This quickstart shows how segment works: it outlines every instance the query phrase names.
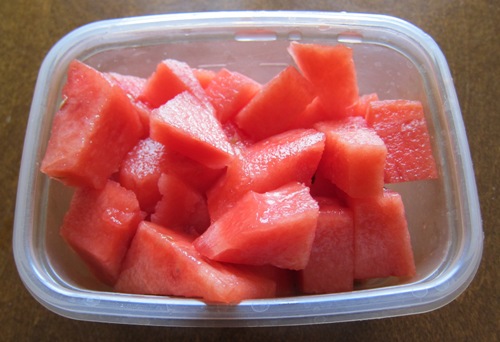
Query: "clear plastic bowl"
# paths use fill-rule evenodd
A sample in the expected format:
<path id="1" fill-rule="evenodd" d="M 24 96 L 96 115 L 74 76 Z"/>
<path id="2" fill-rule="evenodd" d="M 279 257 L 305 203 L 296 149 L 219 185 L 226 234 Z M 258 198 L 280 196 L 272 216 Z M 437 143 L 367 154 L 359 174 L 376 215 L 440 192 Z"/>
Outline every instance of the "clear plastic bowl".
<path id="1" fill-rule="evenodd" d="M 213 12 L 149 16 L 96 22 L 82 27 L 68 34 L 51 49 L 41 67 L 33 99 L 26 135 L 19 179 L 13 241 L 14 254 L 19 273 L 26 287 L 39 302 L 54 312 L 74 319 L 133 324 L 176 326 L 267 326 L 323 323 L 377 318 L 426 312 L 447 304 L 465 290 L 475 274 L 482 255 L 483 233 L 474 174 L 459 105 L 447 63 L 437 44 L 426 34 L 411 24 L 393 17 L 364 14 L 284 11 L 280 12 Z M 71 195 L 71 190 L 49 179 L 38 170 L 48 141 L 52 119 L 60 103 L 60 95 L 69 62 L 77 58 L 101 70 L 148 77 L 162 58 L 174 58 L 188 62 L 190 66 L 217 69 L 224 67 L 247 74 L 263 83 L 293 61 L 285 49 L 292 40 L 329 44 L 343 43 L 353 48 L 361 94 L 376 92 L 381 99 L 417 99 L 424 105 L 440 176 L 438 180 L 406 183 L 393 186 L 403 195 L 418 273 L 411 280 L 387 279 L 369 282 L 347 293 L 243 301 L 237 305 L 208 305 L 195 299 L 123 294 L 113 292 L 96 281 L 59 236 L 58 231 Z"/>

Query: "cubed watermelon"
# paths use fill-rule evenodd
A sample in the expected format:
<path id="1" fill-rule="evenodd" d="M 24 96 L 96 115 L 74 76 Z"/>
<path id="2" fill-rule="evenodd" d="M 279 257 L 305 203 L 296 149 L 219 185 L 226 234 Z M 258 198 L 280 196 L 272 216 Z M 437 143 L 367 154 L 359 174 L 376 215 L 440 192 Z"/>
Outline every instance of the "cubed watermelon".
<path id="1" fill-rule="evenodd" d="M 152 111 L 150 122 L 150 134 L 153 139 L 162 143 L 170 150 L 176 151 L 209 167 L 214 169 L 223 168 L 228 165 L 233 158 L 234 154 L 231 144 L 228 141 L 220 124 L 215 117 L 213 113 L 213 108 L 210 104 L 200 100 L 189 92 L 183 92 L 160 107 Z"/>
<path id="2" fill-rule="evenodd" d="M 387 150 L 382 140 L 373 129 L 367 127 L 365 118 L 355 116 L 336 121 L 322 122 L 315 125 L 318 130 L 325 133 L 326 137 L 325 149 L 318 168 L 318 174 L 329 180 L 349 195 L 353 197 L 359 197 L 378 196 L 382 194 L 384 183 L 384 169 Z"/>
<path id="3" fill-rule="evenodd" d="M 143 133 L 142 137 L 146 138 L 149 134 L 149 118 L 151 110 L 147 105 L 140 101 L 138 99 L 146 84 L 146 79 L 144 78 L 129 75 L 125 75 L 113 72 L 103 74 L 110 79 L 110 81 L 120 86 L 135 105 L 138 110 L 140 120 L 143 126 Z"/>
<path id="4" fill-rule="evenodd" d="M 344 45 L 334 45 L 336 46 L 313 44 L 306 44 L 295 42 L 291 42 L 288 50 L 300 70 L 303 74 L 311 83 L 330 119 L 336 119 L 348 116 L 346 109 L 358 100 L 358 87 L 352 49 Z"/>
<path id="5" fill-rule="evenodd" d="M 324 134 L 312 129 L 299 129 L 288 131 L 260 141 L 241 151 L 241 155 L 238 155 L 228 167 L 226 172 L 207 194 L 210 215 L 213 221 L 223 213 L 248 191 L 264 192 L 272 190 L 291 182 L 299 182 L 309 185 L 321 158 L 325 143 L 325 138 Z"/>
<path id="6" fill-rule="evenodd" d="M 236 204 L 218 219 L 199 237 L 192 243 L 200 253 L 213 260 L 253 265 L 264 265 L 269 264 L 277 267 L 295 270 L 303 269 L 308 262 L 316 227 L 319 209 L 316 201 L 310 196 L 309 188 L 302 184 L 294 182 L 274 190 L 262 194 L 251 191 L 247 192 Z"/>
<path id="7" fill-rule="evenodd" d="M 157 202 L 160 200 L 161 196 L 158 186 L 159 179 L 162 173 L 167 171 L 167 159 L 165 146 L 149 137 L 140 141 L 127 155 L 124 159 L 118 173 L 118 179 L 121 185 L 135 193 L 139 202 L 141 209 L 149 213 L 153 212 Z"/>
<path id="8" fill-rule="evenodd" d="M 158 224 L 171 229 L 195 235 L 199 235 L 207 229 L 210 223 L 206 200 L 202 194 L 189 186 L 176 176 L 169 174 L 162 174 L 158 182 L 158 187 L 162 196 L 161 200 L 157 204 L 154 212 L 151 216 L 151 221 Z"/>
<path id="9" fill-rule="evenodd" d="M 222 124 L 232 119 L 238 112 L 247 105 L 250 100 L 260 91 L 261 85 L 252 79 L 244 75 L 237 72 L 233 72 L 223 68 L 216 75 L 208 85 L 205 90 L 208 98 L 215 110 L 215 114 L 217 118 Z"/>
<path id="10" fill-rule="evenodd" d="M 289 66 L 262 87 L 261 91 L 255 95 L 252 99 L 235 117 L 235 121 L 239 127 L 251 137 L 257 140 L 263 139 L 285 131 L 293 127 L 297 118 L 314 98 L 314 94 L 309 83 L 293 66 Z"/>
<path id="11" fill-rule="evenodd" d="M 427 127 L 423 108 L 421 102 L 417 101 L 403 100 L 386 100 L 384 101 L 373 101 L 368 104 L 367 121 L 368 125 L 372 127 L 382 139 L 387 147 L 388 152 L 386 161 L 385 172 L 385 183 L 394 183 L 418 180 L 434 179 L 438 177 L 436 164 L 432 152 L 429 133 Z"/>
<path id="12" fill-rule="evenodd" d="M 195 96 L 201 99 L 205 99 L 206 95 L 201 85 L 193 72 L 193 70 L 187 63 L 172 59 L 167 59 L 159 63 L 155 71 L 148 79 L 141 94 L 138 98 L 141 101 L 146 103 L 153 109 L 159 107 L 182 92 L 187 91 L 191 93 Z"/>
<path id="13" fill-rule="evenodd" d="M 408 277 L 415 275 L 416 270 L 403 202 L 399 194 L 390 190 L 385 190 L 381 196 L 359 199 L 350 198 L 349 204 L 354 216 L 354 279 L 382 278 L 391 276 Z"/>
<path id="14" fill-rule="evenodd" d="M 369 94 L 363 95 L 359 97 L 357 101 L 352 105 L 347 108 L 347 114 L 350 116 L 359 116 L 365 118 L 366 118 L 368 111 L 370 102 L 377 101 L 379 100 L 378 95 L 377 93 L 371 93 Z"/>
<path id="15" fill-rule="evenodd" d="M 213 79 L 215 77 L 216 73 L 215 71 L 203 68 L 193 68 L 192 70 L 194 75 L 199 82 L 201 86 L 205 89 Z"/>
<path id="16" fill-rule="evenodd" d="M 122 187 L 118 183 L 109 180 L 103 189 L 83 188 L 77 188 L 73 196 L 69 209 L 64 218 L 60 233 L 64 239 L 88 265 L 91 272 L 104 283 L 112 286 L 117 279 L 121 268 L 122 261 L 129 247 L 130 243 L 143 216 L 140 210 L 138 202 L 134 193 Z"/>
<path id="17" fill-rule="evenodd" d="M 200 298 L 208 302 L 218 302 L 235 304 L 245 299 L 274 297 L 276 291 L 276 284 L 268 278 L 259 276 L 247 270 L 209 260 L 204 257 L 195 250 L 192 244 L 192 238 L 186 235 L 144 220 L 140 225 L 123 262 L 123 268 L 114 288 L 119 292 Z"/>
<path id="18" fill-rule="evenodd" d="M 70 64 L 67 76 L 67 81 L 62 91 L 63 101 L 59 110 L 55 115 L 50 138 L 41 167 L 41 171 L 67 185 L 74 186 L 88 186 L 96 188 L 104 187 L 109 177 L 117 171 L 123 158 L 139 140 L 143 132 L 137 109 L 119 86 L 113 84 L 100 72 L 74 59 Z"/>
<path id="19" fill-rule="evenodd" d="M 300 271 L 300 278 L 301 290 L 305 293 L 330 293 L 350 291 L 353 289 L 354 277 L 354 231 L 353 216 L 350 209 L 340 204 L 338 200 L 334 198 L 324 197 L 315 197 L 319 205 L 319 214 L 317 227 L 309 261 L 306 267 Z"/>

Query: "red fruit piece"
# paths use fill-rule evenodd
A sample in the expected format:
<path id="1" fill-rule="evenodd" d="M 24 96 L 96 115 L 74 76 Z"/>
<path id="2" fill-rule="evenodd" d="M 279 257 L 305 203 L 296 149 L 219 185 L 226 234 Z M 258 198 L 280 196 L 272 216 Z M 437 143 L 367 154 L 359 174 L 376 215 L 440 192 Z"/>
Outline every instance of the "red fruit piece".
<path id="1" fill-rule="evenodd" d="M 300 114 L 313 99 L 314 94 L 308 81 L 293 67 L 289 66 L 268 82 L 236 116 L 235 121 L 239 127 L 253 139 L 260 140 L 285 131 L 293 127 L 295 121 Z"/>
<path id="2" fill-rule="evenodd" d="M 216 73 L 215 71 L 207 69 L 201 68 L 193 68 L 192 70 L 194 75 L 199 82 L 201 86 L 205 89 L 213 79 L 215 77 Z"/>
<path id="3" fill-rule="evenodd" d="M 325 149 L 318 168 L 318 174 L 329 180 L 349 195 L 353 197 L 361 197 L 378 196 L 382 194 L 384 183 L 384 169 L 387 150 L 383 142 L 373 129 L 367 127 L 364 119 L 360 117 L 349 117 L 342 120 L 318 123 L 314 126 L 326 135 Z"/>
<path id="4" fill-rule="evenodd" d="M 251 191 L 247 192 L 236 204 L 210 226 L 193 244 L 199 252 L 211 259 L 226 262 L 253 265 L 264 265 L 269 264 L 277 267 L 295 270 L 303 269 L 307 264 L 310 254 L 318 217 L 318 203 L 309 195 L 309 190 L 305 185 L 298 183 L 291 183 L 278 189 L 261 194 Z"/>
<path id="5" fill-rule="evenodd" d="M 305 77 L 310 81 L 319 97 L 324 109 L 328 112 L 329 119 L 336 119 L 348 116 L 346 109 L 358 100 L 358 88 L 355 67 L 352 55 L 352 49 L 342 45 L 330 46 L 315 44 L 306 44 L 295 42 L 291 42 L 288 50 L 298 67 Z"/>
<path id="6" fill-rule="evenodd" d="M 67 185 L 74 186 L 88 186 L 96 188 L 104 187 L 109 177 L 117 171 L 123 158 L 128 152 L 139 140 L 143 132 L 137 109 L 120 87 L 113 84 L 100 72 L 74 59 L 70 64 L 67 77 L 67 81 L 62 91 L 63 101 L 60 109 L 55 115 L 51 134 L 45 155 L 42 161 L 41 171 Z"/>
<path id="7" fill-rule="evenodd" d="M 158 186 L 158 182 L 162 173 L 167 171 L 167 153 L 164 145 L 150 138 L 146 138 L 138 143 L 127 155 L 124 159 L 118 174 L 118 179 L 121 185 L 130 190 L 134 191 L 140 204 L 141 209 L 149 213 L 153 212 L 157 202 L 160 200 L 161 196 Z"/>
<path id="8" fill-rule="evenodd" d="M 227 166 L 233 158 L 234 154 L 232 147 L 228 141 L 220 124 L 214 116 L 212 107 L 208 104 L 201 101 L 189 92 L 183 92 L 157 109 L 153 110 L 150 121 L 150 134 L 153 139 L 162 143 L 169 149 L 183 154 L 211 168 L 218 169 Z"/>
<path id="9" fill-rule="evenodd" d="M 156 205 L 155 211 L 151 216 L 151 221 L 158 224 L 171 229 L 191 234 L 198 235 L 205 231 L 209 227 L 210 223 L 206 201 L 203 195 L 190 187 L 176 176 L 168 174 L 162 174 L 158 183 L 158 187 L 162 196 L 161 200 Z"/>
<path id="10" fill-rule="evenodd" d="M 110 72 L 105 74 L 109 79 L 109 80 L 122 88 L 127 95 L 137 108 L 138 110 L 140 120 L 143 126 L 143 132 L 142 137 L 147 137 L 149 134 L 149 118 L 151 110 L 147 105 L 138 100 L 138 98 L 143 90 L 146 83 L 146 79 L 139 77 L 128 75 L 124 75 L 114 72 Z"/>
<path id="11" fill-rule="evenodd" d="M 223 213 L 248 191 L 264 192 L 272 190 L 291 182 L 300 182 L 308 185 L 317 168 L 323 152 L 325 141 L 324 134 L 312 129 L 298 129 L 285 132 L 263 140 L 242 150 L 241 155 L 237 156 L 228 167 L 226 173 L 213 187 L 207 194 L 210 215 L 213 221 Z"/>
<path id="12" fill-rule="evenodd" d="M 204 91 L 189 65 L 183 62 L 171 59 L 167 59 L 158 64 L 156 71 L 149 77 L 145 86 L 141 94 L 138 99 L 146 103 L 152 108 L 157 108 L 184 91 L 188 91 L 200 99 L 206 99 Z"/>
<path id="13" fill-rule="evenodd" d="M 261 89 L 261 85 L 250 78 L 237 72 L 232 72 L 224 68 L 223 67 L 216 75 L 206 88 L 207 97 L 215 109 L 215 115 L 222 124 L 233 118 Z"/>
<path id="14" fill-rule="evenodd" d="M 427 127 L 423 107 L 419 101 L 399 100 L 388 100 L 384 101 L 374 101 L 369 103 L 367 117 L 367 122 L 378 134 L 382 139 L 387 147 L 388 152 L 385 169 L 385 183 L 393 183 L 420 180 L 434 179 L 438 176 L 436 164 L 432 152 L 429 133 Z"/>
<path id="15" fill-rule="evenodd" d="M 125 189 L 115 182 L 109 180 L 103 189 L 98 190 L 90 188 L 77 188 L 72 199 L 69 209 L 64 218 L 60 233 L 64 239 L 86 263 L 93 274 L 104 283 L 113 286 L 118 276 L 122 262 L 139 223 L 143 218 L 136 198 L 133 192 Z"/>
<path id="16" fill-rule="evenodd" d="M 398 193 L 386 189 L 382 196 L 360 199 L 350 199 L 349 204 L 354 214 L 354 279 L 382 278 L 392 276 L 409 277 L 416 274 L 413 253 L 403 203 L 401 197 Z"/>
<path id="17" fill-rule="evenodd" d="M 335 198 L 318 197 L 317 199 L 320 208 L 317 227 L 310 257 L 308 264 L 300 273 L 300 281 L 302 293 L 330 293 L 350 291 L 353 289 L 354 275 L 354 233 L 353 216 L 351 210 L 343 206 Z"/>
<path id="18" fill-rule="evenodd" d="M 234 304 L 246 299 L 259 298 L 269 298 L 275 295 L 276 285 L 273 281 L 237 267 L 208 260 L 196 251 L 189 236 L 149 222 L 143 221 L 140 225 L 124 260 L 122 271 L 115 286 L 116 291 L 130 293 L 176 296 L 198 298 L 211 302 L 218 302 Z"/>

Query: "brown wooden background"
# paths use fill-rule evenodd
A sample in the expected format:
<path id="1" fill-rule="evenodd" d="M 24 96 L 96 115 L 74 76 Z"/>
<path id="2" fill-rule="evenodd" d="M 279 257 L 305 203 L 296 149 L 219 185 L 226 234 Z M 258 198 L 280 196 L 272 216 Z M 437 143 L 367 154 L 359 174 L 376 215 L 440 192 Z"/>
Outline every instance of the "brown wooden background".
<path id="1" fill-rule="evenodd" d="M 500 82 L 500 4 L 497 0 L 455 1 L 446 0 L 326 1 L 233 1 L 211 0 L 206 1 L 58 0 L 7 0 L 0 3 L 0 277 L 0 341 L 82 341 L 93 340 L 116 341 L 159 340 L 246 341 L 266 339 L 290 341 L 342 340 L 357 341 L 401 340 L 410 341 L 498 341 L 500 320 L 498 267 L 500 238 L 500 195 L 499 191 L 500 165 Z M 22 285 L 15 267 L 12 252 L 12 229 L 19 165 L 28 114 L 38 70 L 45 55 L 53 44 L 69 31 L 89 22 L 111 18 L 161 13 L 224 10 L 257 10 L 261 9 L 318 10 L 381 13 L 403 18 L 422 28 L 437 41 L 447 58 L 455 83 L 469 140 L 478 185 L 485 236 L 483 259 L 477 275 L 468 289 L 456 300 L 443 308 L 426 314 L 378 320 L 300 327 L 219 329 L 192 329 L 117 325 L 74 321 L 49 312 L 34 300 Z"/>

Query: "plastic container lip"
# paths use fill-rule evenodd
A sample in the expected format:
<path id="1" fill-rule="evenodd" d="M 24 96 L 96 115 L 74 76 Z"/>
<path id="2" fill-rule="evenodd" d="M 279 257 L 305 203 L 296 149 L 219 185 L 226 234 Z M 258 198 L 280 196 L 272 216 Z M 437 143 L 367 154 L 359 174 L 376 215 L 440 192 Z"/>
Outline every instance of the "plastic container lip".
<path id="1" fill-rule="evenodd" d="M 58 314 L 75 319 L 131 324 L 178 326 L 269 326 L 326 323 L 406 315 L 434 310 L 450 302 L 463 292 L 475 276 L 482 254 L 483 236 L 478 197 L 469 149 L 458 102 L 447 62 L 434 40 L 412 24 L 392 17 L 380 15 L 323 12 L 263 11 L 170 14 L 110 20 L 92 23 L 77 29 L 64 37 L 51 49 L 42 64 L 36 86 L 27 128 L 19 179 L 14 226 L 13 243 L 15 261 L 22 280 L 27 288 L 40 303 Z M 203 38 L 203 32 L 212 30 L 233 40 L 264 42 L 280 40 L 306 40 L 309 30 L 317 31 L 322 38 L 332 29 L 330 40 L 350 44 L 362 44 L 371 40 L 379 46 L 388 46 L 401 52 L 423 56 L 424 65 L 414 65 L 425 72 L 424 82 L 437 93 L 429 95 L 432 117 L 441 147 L 442 170 L 445 195 L 450 211 L 445 214 L 449 232 L 449 240 L 443 248 L 442 263 L 414 282 L 347 293 L 245 301 L 236 306 L 210 305 L 191 299 L 130 295 L 87 289 L 69 284 L 52 267 L 47 255 L 44 223 L 48 201 L 47 195 L 50 182 L 38 170 L 48 136 L 53 104 L 57 101 L 67 65 L 74 58 L 85 59 L 103 50 L 114 48 L 168 43 L 168 37 L 162 36 L 167 31 L 183 32 L 186 40 Z M 394 39 L 409 46 L 394 46 Z M 57 80 L 59 88 L 53 86 Z"/>

